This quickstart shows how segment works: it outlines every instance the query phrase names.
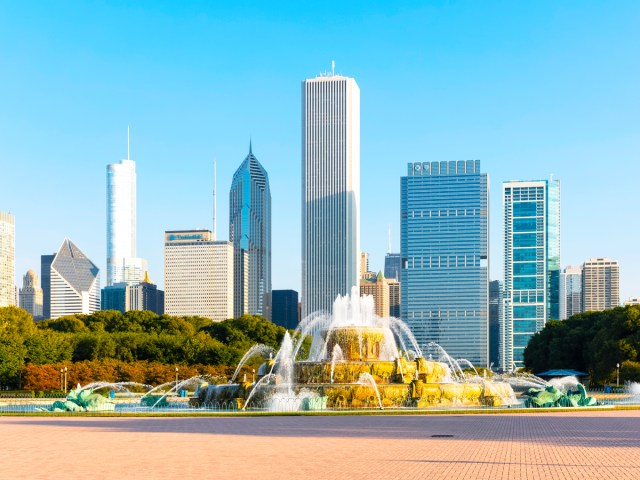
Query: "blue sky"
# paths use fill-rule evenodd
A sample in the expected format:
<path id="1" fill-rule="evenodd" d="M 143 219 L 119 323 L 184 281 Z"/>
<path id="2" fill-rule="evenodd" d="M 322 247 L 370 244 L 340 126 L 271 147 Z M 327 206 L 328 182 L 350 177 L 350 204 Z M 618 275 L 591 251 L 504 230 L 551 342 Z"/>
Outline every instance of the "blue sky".
<path id="1" fill-rule="evenodd" d="M 138 255 L 149 259 L 152 279 L 162 285 L 164 230 L 211 226 L 213 159 L 218 161 L 218 237 L 228 238 L 228 192 L 232 175 L 248 152 L 249 137 L 253 139 L 253 151 L 270 175 L 273 204 L 273 287 L 300 288 L 300 81 L 330 69 L 334 59 L 337 72 L 356 78 L 361 90 L 361 217 L 362 249 L 370 252 L 372 269 L 382 269 L 389 224 L 392 228 L 392 249 L 399 250 L 399 183 L 409 161 L 480 159 L 491 180 L 491 278 L 502 278 L 501 182 L 510 179 L 560 178 L 562 193 L 562 265 L 579 263 L 590 257 L 610 256 L 621 262 L 621 297 L 640 295 L 638 200 L 640 128 L 640 2 L 582 1 L 555 2 L 467 1 L 400 2 L 55 2 L 2 2 L 0 14 L 0 209 L 16 214 L 16 282 L 30 267 L 39 272 L 39 255 L 56 251 L 65 236 L 75 242 L 105 272 L 106 259 L 106 165 L 126 157 L 126 128 L 131 125 L 131 156 L 138 164 Z"/>

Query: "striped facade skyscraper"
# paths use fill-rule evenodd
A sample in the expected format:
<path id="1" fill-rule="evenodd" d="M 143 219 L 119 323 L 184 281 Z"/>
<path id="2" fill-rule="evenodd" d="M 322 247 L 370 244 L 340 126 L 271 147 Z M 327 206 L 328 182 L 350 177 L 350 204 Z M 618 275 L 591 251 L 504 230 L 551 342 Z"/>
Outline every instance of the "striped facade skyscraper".
<path id="1" fill-rule="evenodd" d="M 359 286 L 359 263 L 360 247 L 359 234 L 360 172 L 360 93 L 356 80 L 336 74 L 330 74 L 302 81 L 302 313 L 303 317 L 315 311 L 323 310 L 330 311 L 337 295 L 346 295 L 355 286 Z"/>
<path id="2" fill-rule="evenodd" d="M 76 314 L 90 314 L 100 310 L 101 306 L 99 276 L 99 269 L 71 240 L 65 239 L 50 265 L 50 318 L 54 319 L 64 316 Z"/>
<path id="3" fill-rule="evenodd" d="M 407 176 L 401 178 L 401 254 L 403 265 L 401 271 L 401 317 L 409 326 L 421 347 L 433 342 L 441 346 L 454 358 L 464 358 L 476 365 L 488 366 L 488 243 L 488 179 L 486 174 L 480 172 L 480 160 L 408 163 Z"/>
<path id="4" fill-rule="evenodd" d="M 229 195 L 229 237 L 234 249 L 234 316 L 238 317 L 245 313 L 261 315 L 270 318 L 271 300 L 271 198 L 268 174 L 254 155 L 250 143 L 248 155 L 234 174 Z"/>

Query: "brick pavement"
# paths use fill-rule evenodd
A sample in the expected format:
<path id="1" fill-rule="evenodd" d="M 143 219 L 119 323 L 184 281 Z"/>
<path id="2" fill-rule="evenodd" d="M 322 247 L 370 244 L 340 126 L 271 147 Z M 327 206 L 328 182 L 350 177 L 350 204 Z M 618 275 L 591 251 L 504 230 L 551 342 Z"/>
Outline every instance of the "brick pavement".
<path id="1" fill-rule="evenodd" d="M 287 479 L 404 479 L 524 479 L 531 480 L 551 478 L 594 479 L 640 479 L 640 411 L 599 411 L 543 414 L 386 416 L 183 418 L 0 417 L 0 479 L 80 479 L 162 478 Z"/>

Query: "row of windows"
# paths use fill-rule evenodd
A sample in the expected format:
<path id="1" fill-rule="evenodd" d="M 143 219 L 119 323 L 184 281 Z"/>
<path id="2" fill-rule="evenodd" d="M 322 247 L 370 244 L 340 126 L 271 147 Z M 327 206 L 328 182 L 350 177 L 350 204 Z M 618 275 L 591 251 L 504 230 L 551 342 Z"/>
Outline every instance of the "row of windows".
<path id="1" fill-rule="evenodd" d="M 412 257 L 407 260 L 406 268 L 410 269 L 417 268 L 441 268 L 464 267 L 471 267 L 486 266 L 487 261 L 486 259 L 476 255 L 457 255 L 443 256 L 438 255 L 434 256 L 428 256 Z"/>

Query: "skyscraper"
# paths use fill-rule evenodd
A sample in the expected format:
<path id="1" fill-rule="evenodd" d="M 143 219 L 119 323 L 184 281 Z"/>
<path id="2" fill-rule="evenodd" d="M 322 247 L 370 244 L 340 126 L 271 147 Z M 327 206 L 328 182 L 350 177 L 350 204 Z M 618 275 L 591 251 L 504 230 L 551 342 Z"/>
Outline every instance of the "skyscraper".
<path id="1" fill-rule="evenodd" d="M 116 284 L 103 288 L 101 293 L 102 305 L 102 310 L 117 310 L 124 313 L 131 310 L 146 311 L 151 311 L 159 315 L 164 314 L 164 292 L 146 278 L 145 281 L 138 283 L 128 283 L 124 282 Z"/>
<path id="2" fill-rule="evenodd" d="M 165 232 L 164 242 L 165 302 L 165 314 L 177 316 L 201 316 L 216 321 L 220 321 L 233 317 L 234 282 L 233 243 L 226 241 L 214 241 L 210 230 L 181 230 Z"/>
<path id="3" fill-rule="evenodd" d="M 385 268 L 384 272 L 385 278 L 390 279 L 395 279 L 396 281 L 400 281 L 401 275 L 401 265 L 402 265 L 400 253 L 387 253 L 385 257 Z"/>
<path id="4" fill-rule="evenodd" d="M 114 164 L 107 165 L 107 286 L 122 282 L 141 282 L 148 269 L 146 260 L 136 257 L 136 166 L 134 161 L 129 158 L 129 151 L 126 159 Z"/>
<path id="5" fill-rule="evenodd" d="M 291 290 L 272 290 L 272 321 L 276 324 L 284 327 L 288 329 L 295 329 L 298 325 L 298 292 Z"/>
<path id="6" fill-rule="evenodd" d="M 369 295 L 373 297 L 374 302 L 375 314 L 382 318 L 390 316 L 390 286 L 381 271 L 376 276 L 370 279 L 366 278 L 361 278 L 360 289 L 360 295 L 362 296 Z"/>
<path id="7" fill-rule="evenodd" d="M 584 262 L 582 269 L 582 295 L 583 311 L 599 311 L 616 307 L 620 305 L 619 282 L 619 266 L 617 261 L 607 258 L 594 258 Z"/>
<path id="8" fill-rule="evenodd" d="M 583 311 L 582 304 L 582 266 L 567 266 L 560 275 L 559 292 L 559 319 L 564 320 L 574 315 Z"/>
<path id="9" fill-rule="evenodd" d="M 502 282 L 496 280 L 489 282 L 489 363 L 496 369 L 503 363 L 500 359 L 501 346 L 503 342 L 502 338 L 503 334 L 503 319 Z"/>
<path id="10" fill-rule="evenodd" d="M 352 287 L 359 285 L 359 264 L 360 142 L 360 91 L 354 79 L 332 74 L 302 81 L 302 291 L 303 317 L 315 311 L 324 310 L 330 311 L 337 295 L 349 293 Z"/>
<path id="11" fill-rule="evenodd" d="M 262 315 L 268 318 L 269 314 L 271 290 L 271 198 L 268 174 L 253 154 L 250 142 L 249 153 L 234 174 L 229 195 L 229 237 L 234 249 L 234 316 L 238 317 L 245 313 Z"/>
<path id="12" fill-rule="evenodd" d="M 503 367 L 508 370 L 523 366 L 523 353 L 531 336 L 542 329 L 549 319 L 559 319 L 560 233 L 560 185 L 558 180 L 543 180 L 541 181 L 511 181 L 503 183 L 504 217 L 504 321 L 505 327 L 504 362 Z"/>
<path id="13" fill-rule="evenodd" d="M 424 345 L 431 341 L 438 343 L 454 358 L 466 358 L 476 365 L 487 366 L 488 359 L 488 179 L 486 174 L 480 172 L 480 160 L 421 162 L 409 163 L 407 176 L 401 178 L 401 256 L 404 263 L 401 273 L 401 317 L 408 324 L 420 345 Z"/>
<path id="14" fill-rule="evenodd" d="M 43 293 L 43 319 L 51 319 L 51 267 L 56 255 L 54 254 L 41 256 L 41 282 Z"/>
<path id="15" fill-rule="evenodd" d="M 38 283 L 38 278 L 34 271 L 29 269 L 23 278 L 23 286 L 20 290 L 19 300 L 20 304 L 19 306 L 31 314 L 34 320 L 41 320 L 43 317 L 43 292 Z"/>
<path id="16" fill-rule="evenodd" d="M 4 212 L 0 212 L 0 307 L 5 306 L 15 305 L 15 218 L 12 214 Z"/>
<path id="17" fill-rule="evenodd" d="M 83 252 L 70 240 L 65 239 L 51 264 L 50 271 L 50 317 L 54 319 L 63 316 L 77 314 L 89 314 L 100 310 L 100 299 L 99 270 L 93 262 L 87 258 Z"/>

